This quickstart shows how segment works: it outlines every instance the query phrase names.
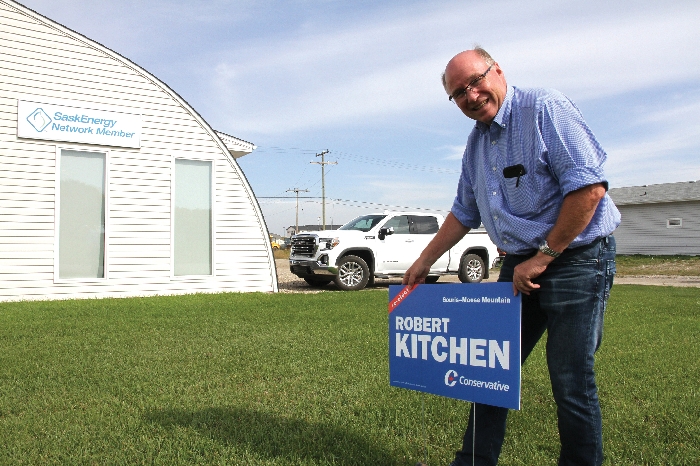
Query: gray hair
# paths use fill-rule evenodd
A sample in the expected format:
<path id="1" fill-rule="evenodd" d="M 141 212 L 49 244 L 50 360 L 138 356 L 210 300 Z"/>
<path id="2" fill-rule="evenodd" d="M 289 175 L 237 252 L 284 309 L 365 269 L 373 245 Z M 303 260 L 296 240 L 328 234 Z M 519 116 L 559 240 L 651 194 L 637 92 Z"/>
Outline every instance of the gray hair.
<path id="1" fill-rule="evenodd" d="M 481 57 L 483 58 L 486 64 L 490 66 L 494 64 L 495 61 L 488 52 L 479 45 L 475 44 L 473 51 L 477 53 Z M 445 72 L 444 70 L 441 77 L 443 87 L 449 96 L 449 89 L 448 91 L 447 86 Z"/>
<path id="2" fill-rule="evenodd" d="M 496 62 L 495 61 L 487 51 L 480 46 L 476 44 L 473 50 L 479 54 L 484 60 L 486 64 L 490 66 L 494 64 Z"/>

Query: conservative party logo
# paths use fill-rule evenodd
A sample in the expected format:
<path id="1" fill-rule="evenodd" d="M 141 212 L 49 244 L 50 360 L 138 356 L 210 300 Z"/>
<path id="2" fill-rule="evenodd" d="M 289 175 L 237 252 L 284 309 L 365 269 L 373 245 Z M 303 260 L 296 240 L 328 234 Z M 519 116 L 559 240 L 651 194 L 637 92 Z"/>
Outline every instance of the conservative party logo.
<path id="1" fill-rule="evenodd" d="M 42 132 L 52 121 L 50 116 L 41 108 L 36 108 L 27 118 L 27 120 L 37 132 Z"/>
<path id="2" fill-rule="evenodd" d="M 456 371 L 452 370 L 448 370 L 446 374 L 445 375 L 445 384 L 450 387 L 453 387 L 456 383 L 456 379 L 458 375 Z"/>

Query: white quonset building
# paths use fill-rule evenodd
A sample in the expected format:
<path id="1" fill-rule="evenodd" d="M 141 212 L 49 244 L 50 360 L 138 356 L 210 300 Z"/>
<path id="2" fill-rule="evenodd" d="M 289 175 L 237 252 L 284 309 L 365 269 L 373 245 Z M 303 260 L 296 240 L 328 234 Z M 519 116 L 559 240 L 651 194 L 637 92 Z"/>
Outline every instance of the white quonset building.
<path id="1" fill-rule="evenodd" d="M 622 214 L 622 221 L 615 233 L 618 254 L 673 255 L 700 255 L 700 182 L 691 181 L 609 189 L 609 194 Z"/>
<path id="2" fill-rule="evenodd" d="M 277 278 L 267 230 L 258 203 L 235 158 L 255 149 L 252 144 L 214 130 L 181 98 L 153 75 L 116 53 L 10 0 L 0 0 L 0 300 L 112 297 L 231 291 L 277 291 Z"/>

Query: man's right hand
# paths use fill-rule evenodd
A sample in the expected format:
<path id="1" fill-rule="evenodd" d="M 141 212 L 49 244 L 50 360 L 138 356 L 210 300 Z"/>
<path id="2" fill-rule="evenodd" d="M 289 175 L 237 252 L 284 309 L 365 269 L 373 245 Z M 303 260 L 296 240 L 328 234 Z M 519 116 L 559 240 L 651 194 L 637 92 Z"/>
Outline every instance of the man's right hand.
<path id="1" fill-rule="evenodd" d="M 470 228 L 464 226 L 458 221 L 454 215 L 450 212 L 447 216 L 444 222 L 434 237 L 422 252 L 420 256 L 406 272 L 403 279 L 402 283 L 412 288 L 416 284 L 424 283 L 425 279 L 428 275 L 431 267 L 438 259 L 470 231 Z"/>
<path id="2" fill-rule="evenodd" d="M 416 284 L 422 284 L 427 276 L 430 270 L 431 264 L 425 264 L 420 258 L 413 263 L 413 264 L 406 272 L 404 276 L 402 281 L 403 285 L 407 285 L 411 288 Z"/>

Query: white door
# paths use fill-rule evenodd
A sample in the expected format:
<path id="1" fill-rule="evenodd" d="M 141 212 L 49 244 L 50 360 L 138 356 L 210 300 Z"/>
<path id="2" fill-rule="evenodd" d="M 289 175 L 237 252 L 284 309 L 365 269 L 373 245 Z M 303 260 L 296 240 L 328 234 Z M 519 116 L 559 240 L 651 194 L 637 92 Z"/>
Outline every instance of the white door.
<path id="1" fill-rule="evenodd" d="M 380 240 L 380 247 L 377 256 L 377 272 L 402 274 L 409 268 L 432 239 L 438 228 L 437 219 L 433 216 L 400 215 L 391 218 L 381 227 L 386 228 L 393 228 L 394 233 Z M 447 268 L 447 258 L 445 254 L 435 265 L 432 269 Z"/>

